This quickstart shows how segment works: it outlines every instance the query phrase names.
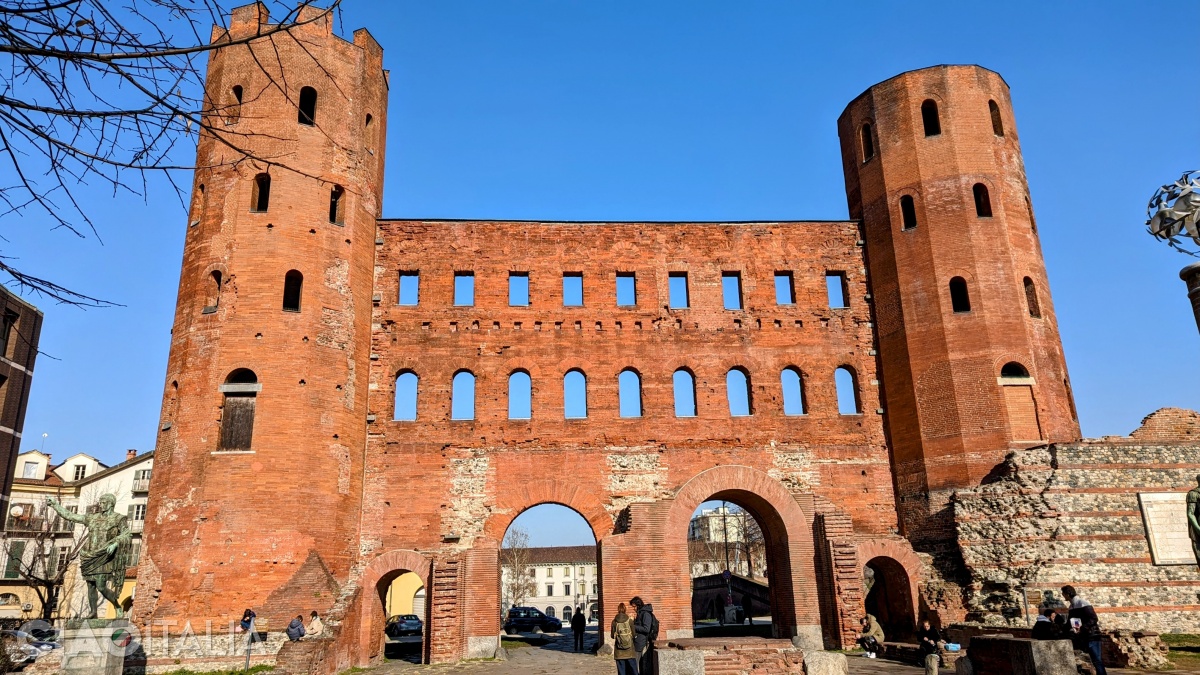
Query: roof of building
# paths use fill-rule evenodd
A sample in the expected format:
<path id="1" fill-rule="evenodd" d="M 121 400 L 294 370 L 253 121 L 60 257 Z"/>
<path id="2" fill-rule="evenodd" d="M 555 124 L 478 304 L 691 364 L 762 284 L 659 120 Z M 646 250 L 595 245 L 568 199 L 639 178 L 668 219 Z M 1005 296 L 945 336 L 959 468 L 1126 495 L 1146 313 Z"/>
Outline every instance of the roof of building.
<path id="1" fill-rule="evenodd" d="M 529 565 L 583 564 L 595 564 L 597 559 L 595 546 L 561 546 L 557 547 L 530 547 Z"/>
<path id="2" fill-rule="evenodd" d="M 111 467 L 107 467 L 101 471 L 86 477 L 77 482 L 80 486 L 99 479 L 153 458 L 154 451 L 152 450 L 145 453 L 139 454 L 132 458 Z"/>

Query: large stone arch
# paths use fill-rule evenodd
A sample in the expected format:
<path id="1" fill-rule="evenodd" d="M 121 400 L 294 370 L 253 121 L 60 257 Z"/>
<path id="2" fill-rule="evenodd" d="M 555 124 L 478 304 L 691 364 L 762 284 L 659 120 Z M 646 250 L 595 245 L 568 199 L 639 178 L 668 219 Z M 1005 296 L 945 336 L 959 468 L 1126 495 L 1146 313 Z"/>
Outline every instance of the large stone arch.
<path id="1" fill-rule="evenodd" d="M 383 631 L 386 618 L 380 593 L 382 588 L 404 572 L 412 572 L 420 576 L 428 594 L 432 588 L 432 560 L 413 550 L 396 549 L 385 552 L 374 558 L 364 569 L 362 576 L 360 612 L 359 654 L 371 659 L 379 654 L 383 643 Z M 426 627 L 424 658 L 428 660 L 429 644 L 431 640 L 429 614 L 432 603 L 427 603 L 423 621 Z"/>
<path id="2" fill-rule="evenodd" d="M 922 578 L 923 564 L 906 541 L 883 539 L 862 540 L 858 545 L 857 554 L 860 570 L 876 562 L 876 574 L 882 572 L 886 575 L 884 579 L 876 579 L 875 584 L 883 583 L 889 584 L 891 593 L 899 592 L 903 596 L 905 605 L 903 609 L 906 616 L 892 617 L 887 621 L 882 617 L 877 616 L 882 623 L 889 623 L 885 627 L 885 635 L 889 632 L 888 637 L 907 637 L 907 631 L 914 630 L 919 619 L 919 594 L 918 581 Z M 863 611 L 870 611 L 866 606 L 870 593 L 864 591 L 863 598 L 864 604 Z M 897 623 L 907 623 L 897 632 Z M 893 597 L 893 604 L 899 599 Z"/>
<path id="3" fill-rule="evenodd" d="M 596 493 L 581 486 L 578 481 L 566 479 L 530 481 L 506 487 L 497 494 L 496 505 L 484 526 L 484 537 L 498 543 L 502 542 L 506 532 L 514 519 L 528 509 L 544 504 L 558 504 L 574 510 L 588 522 L 594 538 L 598 541 L 613 531 L 613 519 Z"/>
<path id="4" fill-rule="evenodd" d="M 690 603 L 691 585 L 687 551 L 688 526 L 697 507 L 706 500 L 719 499 L 731 501 L 750 511 L 759 522 L 767 541 L 774 630 L 778 637 L 799 636 L 804 644 L 819 649 L 822 645 L 817 584 L 814 566 L 815 552 L 812 535 L 812 516 L 803 509 L 793 494 L 778 481 L 764 472 L 745 466 L 718 466 L 696 475 L 678 489 L 666 517 L 664 536 L 666 547 L 671 553 L 682 596 L 677 601 L 687 600 L 687 604 L 673 609 L 690 620 Z"/>

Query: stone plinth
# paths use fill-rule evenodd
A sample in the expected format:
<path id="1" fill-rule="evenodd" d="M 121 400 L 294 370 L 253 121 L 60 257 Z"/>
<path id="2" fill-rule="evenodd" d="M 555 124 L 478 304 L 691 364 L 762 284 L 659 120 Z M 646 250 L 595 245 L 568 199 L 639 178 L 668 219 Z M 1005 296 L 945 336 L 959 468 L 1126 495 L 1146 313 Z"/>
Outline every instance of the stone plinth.
<path id="1" fill-rule="evenodd" d="M 972 639 L 967 652 L 972 672 L 991 675 L 1075 675 L 1076 671 L 1074 653 L 1069 640 L 1038 641 L 1020 638 L 992 636 L 977 636 Z"/>
<path id="2" fill-rule="evenodd" d="M 106 626 L 82 627 L 64 630 L 61 637 L 62 653 L 61 673 L 85 675 L 121 675 L 123 670 L 126 645 L 132 638 L 125 625 L 114 622 Z"/>

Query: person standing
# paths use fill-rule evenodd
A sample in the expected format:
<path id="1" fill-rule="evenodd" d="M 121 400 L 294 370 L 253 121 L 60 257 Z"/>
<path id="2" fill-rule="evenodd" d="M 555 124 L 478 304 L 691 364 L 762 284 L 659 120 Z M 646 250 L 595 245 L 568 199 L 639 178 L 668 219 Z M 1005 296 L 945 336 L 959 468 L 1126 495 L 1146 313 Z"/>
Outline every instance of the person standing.
<path id="1" fill-rule="evenodd" d="M 312 611 L 310 620 L 305 629 L 306 631 L 306 635 L 311 638 L 316 638 L 321 636 L 323 632 L 323 622 L 316 611 Z"/>
<path id="2" fill-rule="evenodd" d="M 1096 671 L 1096 675 L 1108 675 L 1102 660 L 1101 645 L 1102 634 L 1099 628 L 1097 615 L 1090 603 L 1078 596 L 1075 588 L 1069 584 L 1060 589 L 1069 606 L 1068 616 L 1071 622 L 1074 634 L 1073 641 L 1075 648 L 1088 654 Z"/>
<path id="3" fill-rule="evenodd" d="M 586 620 L 583 613 L 582 606 L 577 606 L 575 611 L 572 616 L 570 624 L 574 639 L 574 651 L 579 652 L 583 651 L 584 645 L 584 638 L 586 626 Z"/>
<path id="4" fill-rule="evenodd" d="M 749 625 L 753 625 L 753 600 L 751 596 L 747 595 L 743 595 L 742 602 L 745 619 Z"/>
<path id="5" fill-rule="evenodd" d="M 629 602 L 636 610 L 636 617 L 634 622 L 635 640 L 635 648 L 638 653 L 639 663 L 639 674 L 644 675 L 654 675 L 654 651 L 659 629 L 659 623 L 653 612 L 652 605 L 644 602 L 641 598 L 636 596 Z"/>
<path id="6" fill-rule="evenodd" d="M 929 619 L 922 620 L 922 626 L 917 635 L 923 658 L 923 663 L 925 670 L 925 675 L 939 675 L 940 658 L 938 651 L 941 637 L 937 629 L 932 627 Z"/>
<path id="7" fill-rule="evenodd" d="M 625 603 L 620 603 L 617 608 L 617 613 L 612 623 L 610 631 L 610 637 L 614 642 L 614 657 L 617 668 L 617 675 L 639 675 L 637 653 L 635 646 L 634 621 L 628 616 Z"/>

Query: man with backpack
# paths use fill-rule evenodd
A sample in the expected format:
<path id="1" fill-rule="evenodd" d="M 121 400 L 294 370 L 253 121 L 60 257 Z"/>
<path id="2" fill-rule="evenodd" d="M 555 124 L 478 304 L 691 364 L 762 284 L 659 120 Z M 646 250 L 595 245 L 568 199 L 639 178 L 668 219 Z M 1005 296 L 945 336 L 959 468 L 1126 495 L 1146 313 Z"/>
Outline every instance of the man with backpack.
<path id="1" fill-rule="evenodd" d="M 644 603 L 640 597 L 633 597 L 629 603 L 636 609 L 636 618 L 634 622 L 634 645 L 639 657 L 639 675 L 654 675 L 654 652 L 659 630 L 659 623 L 653 612 L 652 604 Z"/>
<path id="2" fill-rule="evenodd" d="M 614 655 L 618 675 L 639 675 L 637 656 L 634 639 L 634 621 L 626 614 L 626 604 L 620 603 L 617 609 L 617 614 L 612 623 L 610 635 L 614 642 Z"/>

